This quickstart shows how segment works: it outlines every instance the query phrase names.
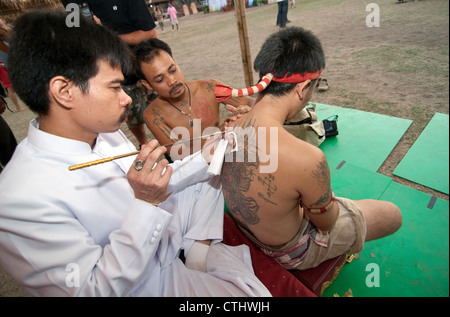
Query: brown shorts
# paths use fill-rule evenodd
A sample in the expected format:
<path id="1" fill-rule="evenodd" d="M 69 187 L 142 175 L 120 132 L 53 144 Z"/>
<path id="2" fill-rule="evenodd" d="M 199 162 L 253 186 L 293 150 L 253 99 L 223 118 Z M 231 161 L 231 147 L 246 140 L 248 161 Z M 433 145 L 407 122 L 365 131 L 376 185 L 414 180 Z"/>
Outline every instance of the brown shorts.
<path id="1" fill-rule="evenodd" d="M 343 254 L 348 254 L 360 252 L 363 248 L 366 235 L 366 225 L 364 217 L 360 209 L 356 203 L 351 200 L 346 198 L 336 197 L 336 201 L 339 207 L 339 216 L 333 228 L 326 239 L 318 233 L 317 228 L 305 217 L 295 237 L 290 241 L 280 246 L 270 246 L 263 244 L 257 240 L 251 232 L 239 226 L 246 236 L 252 241 L 266 254 L 272 257 L 285 268 L 302 270 L 314 267 L 327 260 Z"/>

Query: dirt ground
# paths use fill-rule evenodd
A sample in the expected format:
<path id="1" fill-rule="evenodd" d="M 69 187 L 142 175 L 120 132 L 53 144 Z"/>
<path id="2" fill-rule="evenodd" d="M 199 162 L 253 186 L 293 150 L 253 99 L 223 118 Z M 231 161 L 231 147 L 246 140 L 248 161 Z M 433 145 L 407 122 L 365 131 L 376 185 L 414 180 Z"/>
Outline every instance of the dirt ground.
<path id="1" fill-rule="evenodd" d="M 411 1 L 398 5 L 395 0 L 374 1 L 380 7 L 380 26 L 369 28 L 366 24 L 366 17 L 372 10 L 366 11 L 366 6 L 373 1 L 350 0 L 296 0 L 296 8 L 290 8 L 288 14 L 289 24 L 311 29 L 321 39 L 327 58 L 327 66 L 321 77 L 328 79 L 330 89 L 324 93 L 316 93 L 312 101 L 379 113 L 412 120 L 412 125 L 380 169 L 379 172 L 393 178 L 395 181 L 448 200 L 448 196 L 391 174 L 435 113 L 449 113 L 449 53 L 448 49 L 449 35 L 449 2 L 438 0 Z M 236 88 L 245 86 L 236 21 L 234 12 L 225 12 L 180 18 L 181 31 L 172 32 L 167 22 L 164 34 L 159 32 L 159 37 L 171 45 L 176 59 L 188 80 L 204 78 L 216 78 Z M 277 4 L 270 4 L 265 6 L 248 8 L 246 17 L 252 57 L 254 59 L 267 36 L 278 30 L 276 25 Z M 255 72 L 253 77 L 256 82 L 258 77 Z"/>
<path id="2" fill-rule="evenodd" d="M 327 66 L 322 77 L 327 79 L 330 87 L 326 92 L 315 94 L 312 101 L 363 110 L 413 120 L 413 123 L 378 172 L 393 178 L 397 182 L 447 200 L 447 195 L 397 177 L 392 173 L 436 112 L 449 114 L 449 0 L 412 0 L 398 5 L 395 0 L 296 0 L 296 7 L 289 9 L 288 18 L 291 25 L 301 26 L 313 31 L 321 39 L 327 58 Z M 165 24 L 165 33 L 158 29 L 158 36 L 169 44 L 187 80 L 206 78 L 215 78 L 236 88 L 245 86 L 235 15 L 234 11 L 192 15 L 179 18 L 181 30 L 171 32 L 168 20 Z M 276 25 L 277 4 L 269 4 L 264 6 L 248 8 L 246 14 L 252 58 L 253 60 L 267 36 L 278 30 Z M 5 112 L 3 116 L 20 142 L 25 137 L 29 121 L 34 115 L 28 110 L 18 113 Z M 380 26 L 369 28 L 366 24 L 366 18 L 371 12 L 365 11 L 368 3 L 376 3 L 380 9 Z M 20 289 L 2 277 L 0 285 L 0 296 L 24 295 Z M 137 142 L 124 124 L 122 128 L 132 141 Z M 255 72 L 254 81 L 258 79 Z"/>
<path id="3" fill-rule="evenodd" d="M 328 79 L 329 91 L 315 94 L 312 101 L 380 113 L 412 120 L 412 124 L 379 171 L 398 182 L 447 200 L 449 196 L 395 176 L 393 171 L 436 112 L 449 114 L 449 2 L 445 0 L 430 0 L 414 1 L 398 4 L 393 0 L 379 0 L 375 2 L 359 0 L 296 0 L 296 8 L 290 8 L 288 14 L 289 24 L 311 29 L 321 39 L 327 58 L 327 66 L 321 77 Z M 171 31 L 170 22 L 166 20 L 164 33 L 158 28 L 158 37 L 169 44 L 187 80 L 215 78 L 236 88 L 245 87 L 235 12 L 221 12 L 201 13 L 180 18 L 180 31 Z M 269 4 L 263 6 L 247 8 L 246 16 L 252 59 L 254 59 L 266 37 L 279 29 L 276 25 L 277 4 Z M 19 141 L 25 138 L 28 122 L 34 115 L 29 110 L 19 113 L 5 113 L 4 117 L 11 126 Z M 373 10 L 366 11 L 366 7 L 370 2 L 379 6 L 380 27 L 370 27 L 366 26 L 366 18 Z M 124 124 L 122 128 L 132 141 L 137 142 Z M 255 72 L 253 77 L 256 82 L 258 77 Z M 227 116 L 224 110 L 221 115 Z"/>

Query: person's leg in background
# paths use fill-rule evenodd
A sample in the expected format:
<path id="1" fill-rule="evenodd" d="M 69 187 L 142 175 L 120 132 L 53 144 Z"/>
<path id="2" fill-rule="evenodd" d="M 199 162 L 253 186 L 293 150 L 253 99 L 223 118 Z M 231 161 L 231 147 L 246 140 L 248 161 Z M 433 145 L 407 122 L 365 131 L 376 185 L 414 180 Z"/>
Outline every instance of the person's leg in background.
<path id="1" fill-rule="evenodd" d="M 282 28 L 286 27 L 287 20 L 287 16 L 289 5 L 289 0 L 284 0 L 280 2 L 279 1 L 279 5 L 281 2 L 281 10 L 280 21 L 279 26 Z"/>

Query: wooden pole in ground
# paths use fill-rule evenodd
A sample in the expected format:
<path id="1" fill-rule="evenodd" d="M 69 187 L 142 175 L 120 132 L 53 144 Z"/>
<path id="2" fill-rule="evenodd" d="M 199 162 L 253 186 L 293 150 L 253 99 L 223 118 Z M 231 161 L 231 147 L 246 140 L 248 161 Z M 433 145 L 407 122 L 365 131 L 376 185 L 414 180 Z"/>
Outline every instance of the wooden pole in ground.
<path id="1" fill-rule="evenodd" d="M 247 25 L 246 17 L 245 0 L 235 0 L 235 7 L 236 17 L 240 43 L 242 61 L 246 86 L 253 86 L 253 77 L 252 62 L 249 41 Z"/>

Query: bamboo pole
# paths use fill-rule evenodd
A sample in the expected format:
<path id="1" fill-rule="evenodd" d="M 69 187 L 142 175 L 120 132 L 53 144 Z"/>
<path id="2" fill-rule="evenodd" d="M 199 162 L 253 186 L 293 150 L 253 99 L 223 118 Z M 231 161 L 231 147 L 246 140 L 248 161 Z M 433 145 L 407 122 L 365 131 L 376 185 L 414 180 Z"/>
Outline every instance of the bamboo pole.
<path id="1" fill-rule="evenodd" d="M 251 55 L 249 41 L 247 25 L 246 17 L 245 0 L 235 0 L 236 17 L 239 36 L 242 60 L 245 80 L 246 86 L 253 86 L 253 71 Z"/>

